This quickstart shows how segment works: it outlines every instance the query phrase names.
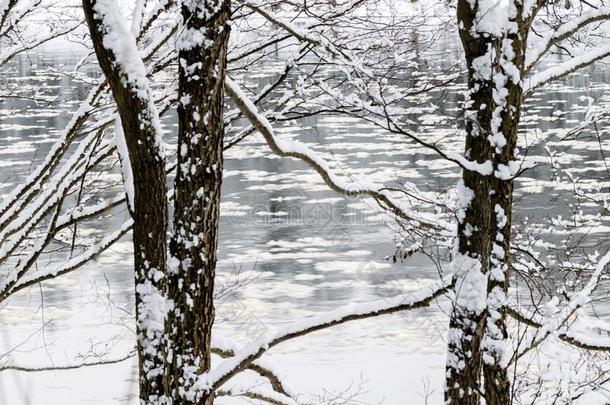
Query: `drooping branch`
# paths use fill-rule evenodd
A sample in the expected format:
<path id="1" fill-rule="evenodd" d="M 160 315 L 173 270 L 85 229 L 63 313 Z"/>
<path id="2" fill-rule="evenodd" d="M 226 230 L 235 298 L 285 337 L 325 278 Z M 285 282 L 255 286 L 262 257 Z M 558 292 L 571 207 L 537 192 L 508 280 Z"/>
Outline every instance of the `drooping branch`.
<path id="1" fill-rule="evenodd" d="M 264 115 L 260 114 L 256 106 L 248 100 L 239 87 L 233 80 L 227 78 L 225 85 L 227 93 L 243 114 L 258 131 L 262 135 L 270 149 L 279 156 L 296 158 L 302 161 L 315 170 L 332 190 L 347 196 L 368 196 L 373 198 L 381 205 L 387 207 L 395 215 L 414 224 L 443 231 L 452 232 L 452 225 L 432 216 L 415 212 L 401 206 L 391 198 L 387 192 L 383 190 L 383 185 L 366 181 L 356 182 L 333 173 L 327 162 L 320 157 L 312 150 L 304 144 L 296 141 L 289 141 L 277 139 L 271 125 Z"/>
<path id="2" fill-rule="evenodd" d="M 329 54 L 331 59 L 337 59 L 342 69 L 349 68 L 353 71 L 353 75 L 357 77 L 374 79 L 374 74 L 349 52 L 339 47 L 319 33 L 307 27 L 300 27 L 265 8 L 263 5 L 254 0 L 241 0 L 245 6 L 253 10 L 273 24 L 289 33 L 293 37 L 304 44 L 312 46 L 317 46 Z M 403 135 L 418 144 L 432 151 L 444 159 L 454 163 L 463 169 L 476 171 L 488 176 L 493 173 L 490 162 L 481 163 L 473 162 L 459 154 L 445 152 L 434 144 L 426 142 L 420 137 L 398 126 L 388 115 L 384 108 L 385 114 L 381 114 L 387 125 L 389 131 Z M 373 104 L 378 105 L 385 105 L 383 97 L 374 97 Z M 360 91 L 369 97 L 373 97 L 358 85 Z"/>
<path id="3" fill-rule="evenodd" d="M 351 321 L 369 318 L 392 313 L 426 307 L 435 299 L 444 294 L 452 287 L 452 277 L 446 277 L 441 280 L 416 292 L 395 297 L 364 304 L 350 304 L 319 316 L 315 316 L 296 323 L 270 336 L 263 337 L 240 351 L 233 357 L 224 361 L 208 373 L 201 375 L 194 389 L 208 391 L 216 391 L 226 382 L 270 349 L 281 343 L 307 334 Z"/>

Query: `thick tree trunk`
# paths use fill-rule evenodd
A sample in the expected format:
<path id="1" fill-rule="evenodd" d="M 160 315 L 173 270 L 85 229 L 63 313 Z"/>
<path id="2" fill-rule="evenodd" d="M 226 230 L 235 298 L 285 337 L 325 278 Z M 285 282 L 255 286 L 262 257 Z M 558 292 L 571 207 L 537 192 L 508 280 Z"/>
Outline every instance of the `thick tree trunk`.
<path id="1" fill-rule="evenodd" d="M 169 358 L 170 363 L 167 375 L 167 383 L 175 404 L 213 404 L 213 393 L 198 393 L 196 397 L 189 399 L 189 390 L 197 375 L 210 370 L 211 344 L 211 333 L 214 320 L 214 304 L 213 300 L 223 161 L 224 109 L 224 81 L 229 28 L 230 2 L 219 0 L 183 2 L 182 15 L 185 26 L 178 41 L 179 57 L 179 102 L 178 165 L 175 183 L 175 205 L 173 229 L 170 245 L 170 275 L 168 281 L 168 293 L 174 304 L 174 309 L 169 314 L 167 324 Z"/>
<path id="2" fill-rule="evenodd" d="M 458 227 L 458 243 L 457 256 L 454 262 L 455 299 L 450 321 L 445 398 L 447 404 L 478 405 L 482 396 L 488 405 L 505 405 L 510 403 L 510 384 L 506 368 L 502 362 L 505 355 L 507 333 L 506 326 L 505 296 L 508 286 L 508 270 L 512 205 L 513 177 L 515 170 L 514 157 L 522 98 L 521 76 L 523 69 L 527 29 L 522 19 L 522 7 L 515 2 L 516 14 L 511 20 L 516 29 L 510 28 L 498 35 L 478 31 L 483 24 L 478 2 L 472 3 L 466 0 L 459 0 L 457 9 L 460 34 L 468 68 L 467 132 L 465 146 L 465 157 L 481 165 L 477 168 L 464 168 L 461 184 L 461 209 Z M 486 13 L 503 12 L 507 10 L 491 10 Z"/>
<path id="3" fill-rule="evenodd" d="M 133 232 L 135 277 L 137 343 L 139 359 L 139 383 L 141 404 L 161 403 L 164 394 L 163 381 L 163 309 L 164 305 L 163 286 L 166 267 L 167 191 L 165 168 L 165 159 L 161 144 L 157 113 L 153 104 L 143 64 L 135 73 L 133 64 L 125 64 L 125 60 L 118 60 L 110 43 L 137 50 L 135 40 L 122 26 L 119 14 L 112 14 L 113 2 L 94 0 L 83 0 L 83 7 L 99 63 L 111 87 L 121 120 L 133 176 L 133 200 L 130 212 L 134 220 Z M 137 51 L 133 58 L 141 63 Z"/>

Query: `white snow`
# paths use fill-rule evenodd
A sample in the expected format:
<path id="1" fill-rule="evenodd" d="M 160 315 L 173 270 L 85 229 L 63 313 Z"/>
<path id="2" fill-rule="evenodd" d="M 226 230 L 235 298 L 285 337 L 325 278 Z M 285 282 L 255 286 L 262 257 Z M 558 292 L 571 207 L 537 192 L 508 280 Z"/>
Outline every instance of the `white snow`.
<path id="1" fill-rule="evenodd" d="M 124 188 L 128 206 L 131 212 L 134 212 L 134 193 L 135 195 L 133 180 L 133 174 L 131 164 L 121 120 L 117 113 L 115 121 L 115 143 L 120 160 Z"/>

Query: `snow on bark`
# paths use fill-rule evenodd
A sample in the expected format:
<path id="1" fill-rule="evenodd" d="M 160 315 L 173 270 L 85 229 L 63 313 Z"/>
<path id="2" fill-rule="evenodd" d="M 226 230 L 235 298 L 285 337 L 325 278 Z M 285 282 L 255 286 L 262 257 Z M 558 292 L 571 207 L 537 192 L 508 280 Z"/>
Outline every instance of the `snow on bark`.
<path id="1" fill-rule="evenodd" d="M 489 278 L 493 281 L 491 289 L 488 293 L 486 305 L 488 313 L 485 332 L 482 343 L 483 353 L 483 361 L 489 365 L 502 364 L 508 352 L 505 331 L 498 326 L 504 324 L 502 311 L 507 302 L 505 288 L 506 273 L 508 270 L 506 253 L 504 248 L 505 244 L 504 228 L 507 224 L 507 217 L 503 208 L 498 203 L 494 207 L 497 228 L 495 239 L 492 243 L 492 249 L 490 263 Z"/>
<path id="2" fill-rule="evenodd" d="M 473 190 L 465 186 L 463 179 L 460 179 L 456 187 L 458 195 L 457 215 L 458 221 L 464 221 L 466 214 L 466 210 L 469 206 L 474 197 Z"/>
<path id="3" fill-rule="evenodd" d="M 103 46 L 113 54 L 113 64 L 120 72 L 122 85 L 134 92 L 142 100 L 147 103 L 147 110 L 139 118 L 146 121 L 154 128 L 154 139 L 160 159 L 165 159 L 164 144 L 161 137 L 162 131 L 157 110 L 154 104 L 146 69 L 138 49 L 135 38 L 127 27 L 124 19 L 115 1 L 111 0 L 96 0 L 93 6 L 97 18 L 101 20 L 104 29 L 103 38 Z"/>
<path id="4" fill-rule="evenodd" d="M 487 288 L 488 276 L 481 271 L 482 266 L 479 260 L 458 253 L 453 260 L 451 265 L 454 276 L 456 280 L 455 289 L 455 304 L 465 311 L 479 315 L 487 308 Z"/>
<path id="5" fill-rule="evenodd" d="M 167 310 L 172 307 L 172 302 L 165 299 L 164 289 L 167 248 L 166 243 L 167 221 L 167 180 L 165 170 L 165 158 L 158 113 L 155 106 L 144 63 L 138 51 L 136 40 L 128 28 L 114 0 L 83 0 L 83 7 L 98 60 L 111 88 L 122 123 L 133 180 L 133 212 L 134 272 L 136 299 L 136 324 L 138 343 L 140 397 L 141 403 L 156 404 L 165 401 L 163 377 L 165 357 L 163 348 L 164 340 L 164 320 Z"/>
<path id="6" fill-rule="evenodd" d="M 223 165 L 224 109 L 224 84 L 229 33 L 230 1 L 218 0 L 204 2 L 187 0 L 182 3 L 181 12 L 182 21 L 176 44 L 178 52 L 178 112 L 177 168 L 175 178 L 173 225 L 169 247 L 170 254 L 167 283 L 167 295 L 174 303 L 173 309 L 168 313 L 166 322 L 168 359 L 165 379 L 168 395 L 178 404 L 191 404 L 212 405 L 214 394 L 196 396 L 191 388 L 200 373 L 210 370 L 212 328 L 215 316 L 214 294 Z"/>
<path id="7" fill-rule="evenodd" d="M 132 33 L 127 28 L 116 1 L 110 0 L 96 0 L 93 7 L 97 17 L 101 20 L 104 29 L 103 40 L 104 47 L 112 52 L 114 57 L 113 63 L 120 69 L 123 74 L 123 85 L 134 89 L 140 98 L 144 99 L 148 99 L 150 94 L 148 80 L 146 76 L 146 69 L 142 60 L 139 56 L 139 51 Z"/>
<path id="8" fill-rule="evenodd" d="M 484 166 L 486 170 L 473 170 L 466 167 L 462 174 L 462 181 L 458 186 L 458 193 L 461 197 L 458 208 L 458 240 L 452 264 L 454 273 L 455 293 L 448 337 L 447 373 L 445 399 L 448 404 L 479 404 L 483 395 L 488 403 L 493 405 L 508 402 L 509 382 L 505 370 L 499 365 L 506 351 L 505 302 L 507 259 L 505 252 L 510 241 L 510 217 L 512 190 L 513 169 L 519 166 L 514 159 L 521 96 L 522 68 L 521 64 L 526 38 L 521 38 L 522 16 L 522 4 L 516 1 L 474 0 L 460 0 L 458 4 L 459 29 L 469 71 L 465 104 L 466 112 L 466 158 Z"/>
<path id="9" fill-rule="evenodd" d="M 128 207 L 130 212 L 134 212 L 134 197 L 133 176 L 132 169 L 122 124 L 118 113 L 115 120 L 115 136 L 114 140 L 119 157 L 124 188 Z"/>

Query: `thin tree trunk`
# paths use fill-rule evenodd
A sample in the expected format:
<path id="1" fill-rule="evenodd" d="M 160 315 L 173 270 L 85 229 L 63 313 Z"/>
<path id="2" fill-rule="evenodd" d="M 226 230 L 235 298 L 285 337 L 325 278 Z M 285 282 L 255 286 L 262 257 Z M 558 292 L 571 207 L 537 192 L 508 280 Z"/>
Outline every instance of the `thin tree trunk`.
<path id="1" fill-rule="evenodd" d="M 163 285 L 166 268 L 167 192 L 164 154 L 161 146 L 157 112 L 153 103 L 143 64 L 138 55 L 134 37 L 125 29 L 114 3 L 103 0 L 83 0 L 83 7 L 98 61 L 110 85 L 120 116 L 133 177 L 133 200 L 129 208 L 133 218 L 134 270 L 136 297 L 136 313 L 137 343 L 139 359 L 139 384 L 141 404 L 158 404 L 164 398 L 163 377 L 164 356 L 163 349 L 163 310 L 164 304 Z M 134 69 L 134 63 L 118 60 L 112 45 L 123 47 L 121 58 L 132 57 L 138 68 Z"/>
<path id="2" fill-rule="evenodd" d="M 170 273 L 168 281 L 168 293 L 174 304 L 174 309 L 169 313 L 167 323 L 168 345 L 170 365 L 167 374 L 167 383 L 175 404 L 213 404 L 213 393 L 200 393 L 194 398 L 189 398 L 189 390 L 197 375 L 210 370 L 211 348 L 211 335 L 214 318 L 214 304 L 213 300 L 223 161 L 222 151 L 224 130 L 224 81 L 229 30 L 230 2 L 219 0 L 183 2 L 182 11 L 184 27 L 178 41 L 179 59 L 179 100 L 178 165 L 175 183 L 175 204 L 173 230 L 170 245 Z"/>

